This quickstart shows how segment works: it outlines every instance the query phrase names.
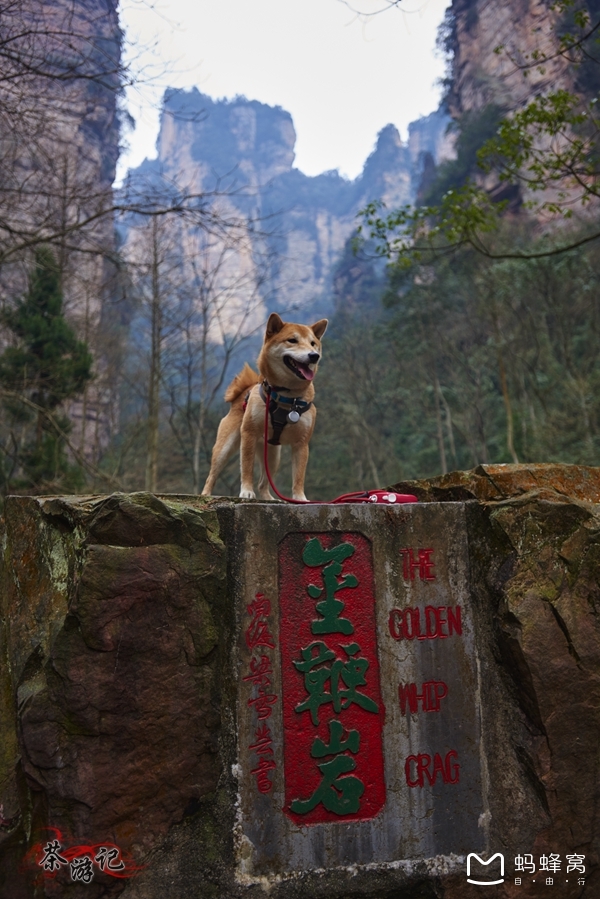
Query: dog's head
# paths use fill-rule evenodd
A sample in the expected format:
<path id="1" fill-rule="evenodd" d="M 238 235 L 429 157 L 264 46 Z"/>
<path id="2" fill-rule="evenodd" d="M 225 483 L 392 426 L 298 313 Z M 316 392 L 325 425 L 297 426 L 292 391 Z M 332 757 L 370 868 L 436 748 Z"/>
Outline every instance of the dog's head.
<path id="1" fill-rule="evenodd" d="M 272 313 L 268 319 L 263 347 L 259 359 L 259 365 L 261 372 L 271 384 L 283 386 L 291 389 L 296 386 L 304 385 L 313 380 L 321 357 L 321 339 L 327 327 L 327 319 L 320 320 L 311 326 L 284 322 L 277 313 Z"/>

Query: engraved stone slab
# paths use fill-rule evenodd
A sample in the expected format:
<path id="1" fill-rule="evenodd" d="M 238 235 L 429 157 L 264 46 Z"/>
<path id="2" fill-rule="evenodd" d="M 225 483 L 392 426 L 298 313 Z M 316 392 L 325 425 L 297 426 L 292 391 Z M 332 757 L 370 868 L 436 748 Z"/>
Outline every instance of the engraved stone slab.
<path id="1" fill-rule="evenodd" d="M 481 851 L 484 841 L 480 822 L 484 807 L 485 762 L 481 750 L 478 666 L 469 588 L 469 571 L 464 508 L 461 502 L 391 507 L 358 505 L 289 507 L 269 503 L 236 506 L 237 553 L 231 569 L 238 596 L 238 759 L 239 791 L 238 873 L 247 877 L 267 877 L 328 867 L 388 863 Z"/>

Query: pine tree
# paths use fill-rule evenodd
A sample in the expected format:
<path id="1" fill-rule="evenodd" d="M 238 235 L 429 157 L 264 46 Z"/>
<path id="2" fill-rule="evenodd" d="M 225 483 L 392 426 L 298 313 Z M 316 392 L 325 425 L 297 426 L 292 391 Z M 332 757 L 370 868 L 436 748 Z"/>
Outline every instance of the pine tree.
<path id="1" fill-rule="evenodd" d="M 70 430 L 70 421 L 58 409 L 64 402 L 77 396 L 91 378 L 92 358 L 85 343 L 78 340 L 72 328 L 64 318 L 60 273 L 50 249 L 41 248 L 36 251 L 34 271 L 30 274 L 28 291 L 15 305 L 1 314 L 0 320 L 16 341 L 0 355 L 0 384 L 8 393 L 3 402 L 11 423 L 12 439 L 5 444 L 4 488 L 34 490 L 60 486 L 75 486 L 78 470 L 69 464 L 65 455 L 64 434 Z M 16 440 L 15 432 L 17 428 L 26 436 Z M 13 447 L 12 455 L 6 447 Z"/>

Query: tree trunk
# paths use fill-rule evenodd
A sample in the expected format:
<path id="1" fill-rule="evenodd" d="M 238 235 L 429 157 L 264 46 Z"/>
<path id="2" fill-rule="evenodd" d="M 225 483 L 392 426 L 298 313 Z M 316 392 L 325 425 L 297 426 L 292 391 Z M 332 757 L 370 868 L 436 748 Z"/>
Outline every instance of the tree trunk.
<path id="1" fill-rule="evenodd" d="M 499 346 L 497 350 L 499 371 L 502 391 L 506 414 L 507 426 L 507 446 L 512 459 L 515 464 L 520 463 L 514 447 L 513 430 L 513 417 L 511 403 L 508 388 L 506 374 L 502 355 Z"/>
<path id="2" fill-rule="evenodd" d="M 209 313 L 210 307 L 209 296 L 205 295 L 204 286 L 201 293 L 202 324 L 201 339 L 202 349 L 200 367 L 200 380 L 198 402 L 198 414 L 194 439 L 192 466 L 193 470 L 193 487 L 194 493 L 199 494 L 201 489 L 200 474 L 200 453 L 204 432 L 206 416 L 206 407 L 208 374 L 207 369 L 207 356 L 209 333 Z"/>
<path id="3" fill-rule="evenodd" d="M 435 371 L 434 376 L 435 410 L 436 414 L 437 435 L 440 458 L 441 473 L 446 474 L 448 470 L 447 465 L 443 433 L 441 410 L 441 391 L 437 374 Z"/>
<path id="4" fill-rule="evenodd" d="M 152 277 L 151 310 L 151 352 L 148 399 L 147 456 L 145 480 L 145 489 L 153 494 L 157 491 L 158 457 L 159 403 L 161 363 L 162 311 L 161 306 L 158 249 L 157 223 L 154 219 L 152 237 Z"/>
<path id="5" fill-rule="evenodd" d="M 507 446 L 512 459 L 515 464 L 520 463 L 514 447 L 513 418 L 512 409 L 503 357 L 500 344 L 500 335 L 496 311 L 494 307 L 492 311 L 492 319 L 496 344 L 498 364 L 501 386 L 506 415 L 507 429 Z"/>
<path id="6" fill-rule="evenodd" d="M 193 492 L 198 495 L 201 489 L 200 480 L 200 453 L 202 436 L 204 432 L 205 412 L 205 406 L 201 397 L 200 399 L 200 406 L 194 438 L 193 455 L 192 464 L 193 462 Z"/>
<path id="7" fill-rule="evenodd" d="M 456 466 L 457 460 L 456 450 L 453 429 L 453 424 L 451 410 L 447 400 L 443 392 L 440 387 L 440 396 L 444 408 L 449 444 L 454 465 Z"/>

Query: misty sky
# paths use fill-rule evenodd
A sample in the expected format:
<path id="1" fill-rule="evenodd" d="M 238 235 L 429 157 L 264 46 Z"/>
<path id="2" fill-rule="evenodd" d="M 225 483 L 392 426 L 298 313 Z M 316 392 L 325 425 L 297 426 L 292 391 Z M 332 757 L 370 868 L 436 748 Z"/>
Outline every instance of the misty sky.
<path id="1" fill-rule="evenodd" d="M 295 165 L 310 176 L 332 168 L 353 179 L 359 174 L 381 128 L 392 121 L 406 138 L 408 123 L 438 107 L 440 90 L 436 82 L 444 75 L 444 61 L 435 47 L 436 33 L 450 0 L 403 0 L 401 8 L 392 8 L 368 18 L 355 15 L 348 5 L 365 13 L 385 8 L 387 0 L 307 0 L 124 0 L 120 16 L 136 66 L 152 79 L 128 92 L 127 105 L 138 126 L 126 139 L 131 148 L 121 159 L 120 172 L 154 155 L 160 99 L 166 86 L 195 87 L 214 98 L 241 96 L 279 106 L 292 113 L 297 135 Z"/>

